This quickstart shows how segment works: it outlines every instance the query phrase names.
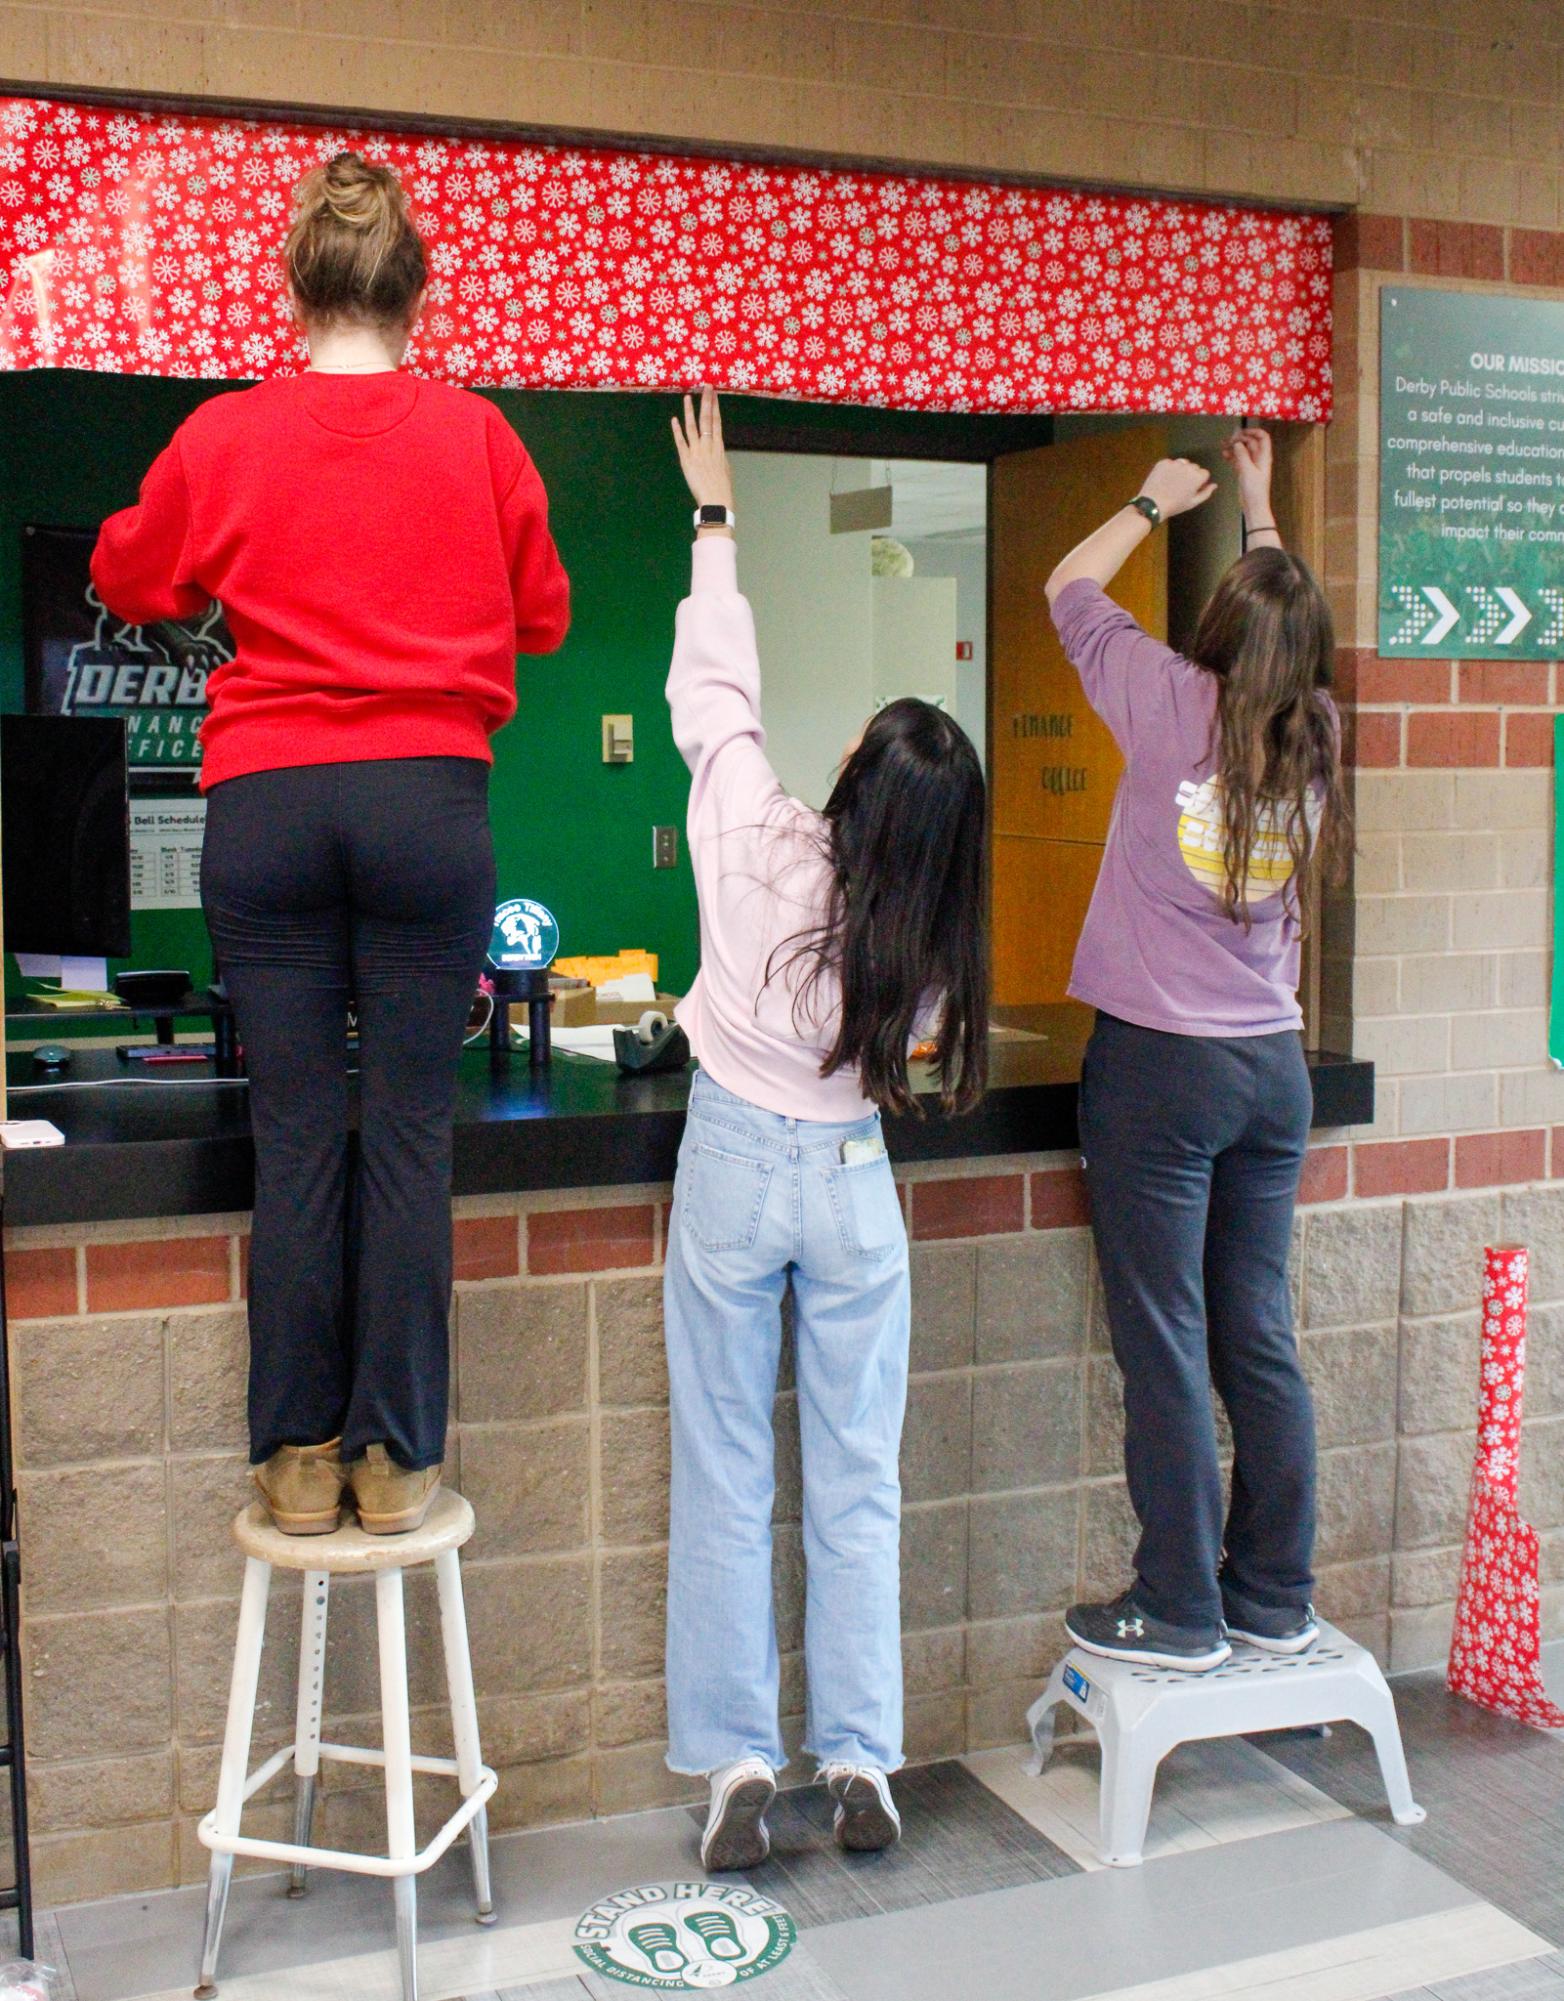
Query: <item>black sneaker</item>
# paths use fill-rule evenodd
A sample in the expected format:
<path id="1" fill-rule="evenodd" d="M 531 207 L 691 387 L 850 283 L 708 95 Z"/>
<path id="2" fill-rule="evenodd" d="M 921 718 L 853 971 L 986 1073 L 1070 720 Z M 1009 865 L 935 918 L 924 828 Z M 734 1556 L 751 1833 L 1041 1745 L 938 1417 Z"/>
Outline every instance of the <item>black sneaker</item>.
<path id="1" fill-rule="evenodd" d="M 1066 1613 L 1065 1624 L 1072 1639 L 1085 1650 L 1098 1656 L 1154 1667 L 1165 1667 L 1190 1672 L 1203 1672 L 1220 1666 L 1230 1658 L 1231 1648 L 1219 1624 L 1196 1628 L 1180 1627 L 1156 1618 L 1137 1604 L 1132 1589 L 1109 1603 L 1075 1605 Z"/>
<path id="2" fill-rule="evenodd" d="M 1320 1628 L 1312 1606 L 1281 1608 L 1265 1607 L 1223 1586 L 1224 1622 L 1229 1638 L 1269 1654 L 1294 1655 L 1307 1651 L 1318 1639 Z"/>

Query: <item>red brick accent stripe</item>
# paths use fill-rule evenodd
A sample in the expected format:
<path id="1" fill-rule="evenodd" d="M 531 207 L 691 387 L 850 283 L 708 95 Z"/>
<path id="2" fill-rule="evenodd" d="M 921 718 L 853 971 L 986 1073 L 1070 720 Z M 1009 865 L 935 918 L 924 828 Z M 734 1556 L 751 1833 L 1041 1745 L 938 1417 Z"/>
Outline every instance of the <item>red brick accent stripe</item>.
<path id="1" fill-rule="evenodd" d="M 1358 768 L 1398 768 L 1402 761 L 1403 718 L 1400 712 L 1359 711 L 1355 714 L 1349 711 L 1345 717 L 1343 761 Z"/>
<path id="2" fill-rule="evenodd" d="M 1464 768 L 1496 766 L 1499 762 L 1500 727 L 1497 711 L 1413 711 L 1407 718 L 1406 763 L 1410 768 Z"/>
<path id="3" fill-rule="evenodd" d="M 1337 218 L 1334 234 L 1334 268 L 1341 272 L 1363 269 L 1399 272 L 1406 270 L 1406 223 L 1402 217 L 1360 211 Z"/>
<path id="4" fill-rule="evenodd" d="M 74 1315 L 78 1309 L 75 1248 L 69 1246 L 54 1248 L 8 1249 L 5 1259 L 5 1294 L 7 1315 L 13 1320 Z"/>
<path id="5" fill-rule="evenodd" d="M 536 1276 L 650 1266 L 654 1256 L 654 1213 L 650 1204 L 535 1212 L 527 1218 L 527 1270 Z"/>
<path id="6" fill-rule="evenodd" d="M 915 1239 L 959 1238 L 1021 1231 L 1025 1227 L 1024 1180 L 1020 1174 L 919 1181 L 909 1185 L 912 1202 L 912 1234 Z"/>
<path id="7" fill-rule="evenodd" d="M 1415 273 L 1448 277 L 1496 280 L 1505 277 L 1505 232 L 1500 226 L 1413 218 L 1409 226 L 1410 269 Z"/>
<path id="8" fill-rule="evenodd" d="M 1496 280 L 1507 277 L 1516 284 L 1564 288 L 1564 232 L 1362 212 L 1338 217 L 1334 232 L 1334 268 L 1338 273 L 1363 270 Z"/>
<path id="9" fill-rule="evenodd" d="M 1399 1195 L 1432 1192 L 1448 1188 L 1450 1179 L 1450 1139 L 1436 1138 L 1359 1144 L 1353 1148 L 1354 1194 L 1364 1197 Z"/>
<path id="10" fill-rule="evenodd" d="M 1384 657 L 1366 652 L 1356 662 L 1356 700 L 1363 705 L 1412 703 L 1423 705 L 1449 702 L 1451 687 L 1451 663 L 1446 660 Z"/>
<path id="11" fill-rule="evenodd" d="M 1517 711 L 1507 713 L 1504 720 L 1504 762 L 1507 767 L 1546 767 L 1552 765 L 1555 730 L 1553 713 L 1549 711 Z"/>
<path id="12" fill-rule="evenodd" d="M 1458 666 L 1459 700 L 1463 703 L 1540 706 L 1551 702 L 1552 668 L 1548 661 L 1515 661 L 1483 660 L 1463 662 Z"/>
<path id="13" fill-rule="evenodd" d="M 1467 1188 L 1504 1185 L 1546 1178 L 1548 1134 L 1545 1128 L 1458 1135 L 1454 1142 L 1454 1187 Z"/>
<path id="14" fill-rule="evenodd" d="M 455 1220 L 453 1228 L 454 1276 L 457 1280 L 476 1280 L 517 1276 L 520 1270 L 518 1218 L 514 1215 L 490 1217 L 462 1217 Z"/>
<path id="15" fill-rule="evenodd" d="M 1085 1178 L 1078 1168 L 1068 1168 L 1037 1173 L 1031 1176 L 1031 1224 L 1034 1229 L 1047 1229 L 1082 1225 L 1090 1221 L 1090 1206 Z"/>
<path id="16" fill-rule="evenodd" d="M 212 1303 L 230 1299 L 230 1237 L 170 1236 L 151 1240 L 88 1244 L 86 1254 L 87 1310 L 94 1313 Z"/>
<path id="17" fill-rule="evenodd" d="M 1342 1146 L 1312 1147 L 1306 1155 L 1298 1198 L 1300 1205 L 1344 1199 L 1348 1193 L 1350 1148 Z"/>

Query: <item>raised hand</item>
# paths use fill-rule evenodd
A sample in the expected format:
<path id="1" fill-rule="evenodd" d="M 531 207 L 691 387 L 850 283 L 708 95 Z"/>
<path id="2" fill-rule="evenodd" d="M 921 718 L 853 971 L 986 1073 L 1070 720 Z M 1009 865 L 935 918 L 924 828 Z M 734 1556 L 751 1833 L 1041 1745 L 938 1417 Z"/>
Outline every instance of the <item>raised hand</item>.
<path id="1" fill-rule="evenodd" d="M 1207 469 L 1190 459 L 1162 459 L 1149 471 L 1139 492 L 1155 502 L 1163 519 L 1194 509 L 1209 500 L 1217 489 Z"/>
<path id="2" fill-rule="evenodd" d="M 672 429 L 681 467 L 697 506 L 718 505 L 732 508 L 733 496 L 731 473 L 722 437 L 720 406 L 714 390 L 703 391 L 698 418 L 689 394 L 683 398 L 683 424 L 677 416 L 672 419 Z"/>
<path id="3" fill-rule="evenodd" d="M 1273 464 L 1273 446 L 1269 433 L 1261 427 L 1252 426 L 1235 431 L 1224 448 L 1224 455 L 1237 474 L 1241 505 L 1246 518 L 1251 523 L 1272 520 L 1270 496 Z"/>

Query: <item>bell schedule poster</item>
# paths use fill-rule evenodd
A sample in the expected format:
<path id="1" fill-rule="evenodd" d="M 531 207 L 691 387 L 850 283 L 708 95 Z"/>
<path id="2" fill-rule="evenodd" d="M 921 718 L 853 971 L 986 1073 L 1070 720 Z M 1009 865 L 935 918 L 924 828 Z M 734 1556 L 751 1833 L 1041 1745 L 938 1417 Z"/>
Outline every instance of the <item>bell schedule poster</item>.
<path id="1" fill-rule="evenodd" d="M 1564 303 L 1389 285 L 1381 289 L 1380 473 L 1378 651 L 1387 656 L 1535 659 L 1564 658 Z"/>

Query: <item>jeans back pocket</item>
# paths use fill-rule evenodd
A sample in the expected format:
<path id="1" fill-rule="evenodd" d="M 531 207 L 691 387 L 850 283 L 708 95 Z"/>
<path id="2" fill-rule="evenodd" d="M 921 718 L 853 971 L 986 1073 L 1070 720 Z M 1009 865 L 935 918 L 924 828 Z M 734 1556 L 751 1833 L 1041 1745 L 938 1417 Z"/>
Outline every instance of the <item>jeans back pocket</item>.
<path id="1" fill-rule="evenodd" d="M 687 1147 L 680 1162 L 677 1193 L 682 1226 L 701 1247 L 710 1252 L 746 1251 L 754 1244 L 773 1170 L 772 1164 L 723 1151 L 704 1142 Z"/>
<path id="2" fill-rule="evenodd" d="M 864 1162 L 827 1168 L 827 1183 L 844 1249 L 855 1256 L 879 1256 L 905 1242 L 905 1225 L 900 1199 L 889 1158 L 883 1155 Z"/>

